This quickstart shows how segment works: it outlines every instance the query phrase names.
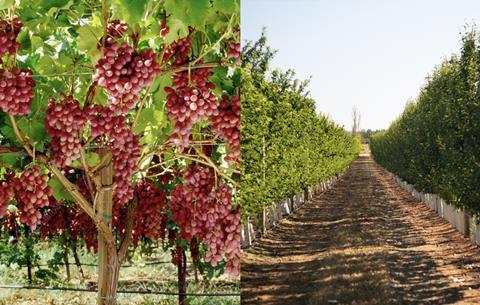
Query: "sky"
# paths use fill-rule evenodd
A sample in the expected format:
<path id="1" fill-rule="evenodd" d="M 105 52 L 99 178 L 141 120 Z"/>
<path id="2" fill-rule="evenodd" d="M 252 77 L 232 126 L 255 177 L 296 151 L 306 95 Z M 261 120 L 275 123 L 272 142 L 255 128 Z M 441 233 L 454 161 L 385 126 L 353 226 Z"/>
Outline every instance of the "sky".
<path id="1" fill-rule="evenodd" d="M 441 61 L 454 53 L 459 53 L 461 35 L 466 25 L 480 24 L 480 0 L 375 0 L 242 0 L 241 5 L 242 40 L 256 40 L 265 25 L 269 45 L 278 52 L 270 68 L 295 69 L 298 79 L 305 79 L 311 76 L 310 91 L 317 104 L 317 110 L 330 116 L 334 121 L 350 130 L 352 123 L 352 110 L 355 105 L 361 113 L 361 129 L 384 129 L 401 114 L 407 101 L 416 97 L 426 78 Z"/>

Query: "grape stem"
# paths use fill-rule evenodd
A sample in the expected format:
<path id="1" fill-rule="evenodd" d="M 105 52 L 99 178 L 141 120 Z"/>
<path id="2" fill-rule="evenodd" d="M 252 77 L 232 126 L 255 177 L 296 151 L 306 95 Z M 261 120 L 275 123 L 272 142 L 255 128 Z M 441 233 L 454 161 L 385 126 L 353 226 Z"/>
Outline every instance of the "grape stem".
<path id="1" fill-rule="evenodd" d="M 145 102 L 146 100 L 146 98 L 150 92 L 152 85 L 150 85 L 147 89 L 145 93 L 140 102 L 140 104 L 134 120 L 132 124 L 132 129 L 134 129 L 139 118 Z M 153 82 L 152 83 L 153 85 Z"/>
<path id="2" fill-rule="evenodd" d="M 209 53 L 213 50 L 215 50 L 220 43 L 229 35 L 231 34 L 231 30 L 233 19 L 234 21 L 235 14 L 232 14 L 232 15 L 229 21 L 227 29 L 221 37 L 209 48 L 205 51 L 200 54 L 191 64 L 194 65 Z"/>

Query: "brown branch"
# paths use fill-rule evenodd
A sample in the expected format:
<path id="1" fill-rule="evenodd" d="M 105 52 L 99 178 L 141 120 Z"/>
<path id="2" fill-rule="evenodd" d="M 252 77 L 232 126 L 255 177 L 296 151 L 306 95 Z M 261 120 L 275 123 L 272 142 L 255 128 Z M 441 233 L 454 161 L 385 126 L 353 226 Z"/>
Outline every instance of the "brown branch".
<path id="1" fill-rule="evenodd" d="M 17 153 L 24 151 L 24 149 L 23 148 L 15 147 L 4 147 L 0 146 L 0 154 Z"/>
<path id="2" fill-rule="evenodd" d="M 97 218 L 92 206 L 84 196 L 80 192 L 76 186 L 69 181 L 57 166 L 44 155 L 38 153 L 35 155 L 27 140 L 25 138 L 23 134 L 19 129 L 13 116 L 14 115 L 8 114 L 9 118 L 12 124 L 12 127 L 17 138 L 22 144 L 24 148 L 32 158 L 34 158 L 45 165 L 50 170 L 63 186 L 76 201 L 84 211 L 94 222 L 100 232 L 111 247 L 115 248 L 115 239 L 110 229 Z"/>
<path id="3" fill-rule="evenodd" d="M 239 188 L 239 186 L 238 182 L 237 182 L 227 175 L 222 172 L 213 161 L 200 150 L 198 148 L 194 147 L 194 148 L 198 155 L 202 157 L 208 164 L 211 167 L 221 176 L 225 179 L 229 181 L 233 185 L 237 188 Z"/>
<path id="4" fill-rule="evenodd" d="M 88 105 L 92 104 L 93 100 L 95 96 L 96 90 L 96 82 L 92 82 L 89 87 L 87 91 L 87 93 L 84 104 L 84 108 L 90 106 Z"/>

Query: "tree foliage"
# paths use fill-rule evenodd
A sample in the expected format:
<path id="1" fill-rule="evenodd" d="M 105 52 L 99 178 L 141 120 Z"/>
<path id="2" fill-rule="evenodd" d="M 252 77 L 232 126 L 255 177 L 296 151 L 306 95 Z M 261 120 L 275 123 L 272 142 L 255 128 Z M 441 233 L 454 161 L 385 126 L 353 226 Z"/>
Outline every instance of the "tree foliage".
<path id="1" fill-rule="evenodd" d="M 242 51 L 242 110 L 241 123 L 242 185 L 241 201 L 243 218 L 252 215 L 274 202 L 293 195 L 344 170 L 356 156 L 359 151 L 359 139 L 350 137 L 343 128 L 336 125 L 324 116 L 316 113 L 315 102 L 307 92 L 308 82 L 296 80 L 294 70 L 281 71 L 275 70 L 269 73 L 268 66 L 275 52 L 267 46 L 265 32 L 258 41 L 247 43 Z"/>
<path id="2" fill-rule="evenodd" d="M 480 182 L 480 125 L 479 56 L 478 32 L 474 29 L 466 32 L 462 37 L 462 45 L 460 55 L 453 55 L 441 63 L 428 78 L 417 99 L 409 102 L 401 116 L 385 131 L 374 135 L 371 140 L 371 149 L 376 160 L 387 169 L 412 184 L 418 189 L 426 192 L 438 194 L 447 201 L 478 215 L 480 210 L 480 194 L 477 189 Z"/>

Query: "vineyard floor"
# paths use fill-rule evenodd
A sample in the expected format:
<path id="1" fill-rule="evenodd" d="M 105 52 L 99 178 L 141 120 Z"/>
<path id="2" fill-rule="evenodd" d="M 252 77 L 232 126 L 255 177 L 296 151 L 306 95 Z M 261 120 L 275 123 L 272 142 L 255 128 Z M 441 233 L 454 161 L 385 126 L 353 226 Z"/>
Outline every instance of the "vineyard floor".
<path id="1" fill-rule="evenodd" d="M 415 200 L 405 191 L 367 154 L 362 154 L 333 188 L 310 201 L 268 233 L 243 255 L 242 268 L 242 304 L 282 305 L 351 304 L 359 305 L 428 304 L 480 304 L 480 250 L 422 203 Z"/>

